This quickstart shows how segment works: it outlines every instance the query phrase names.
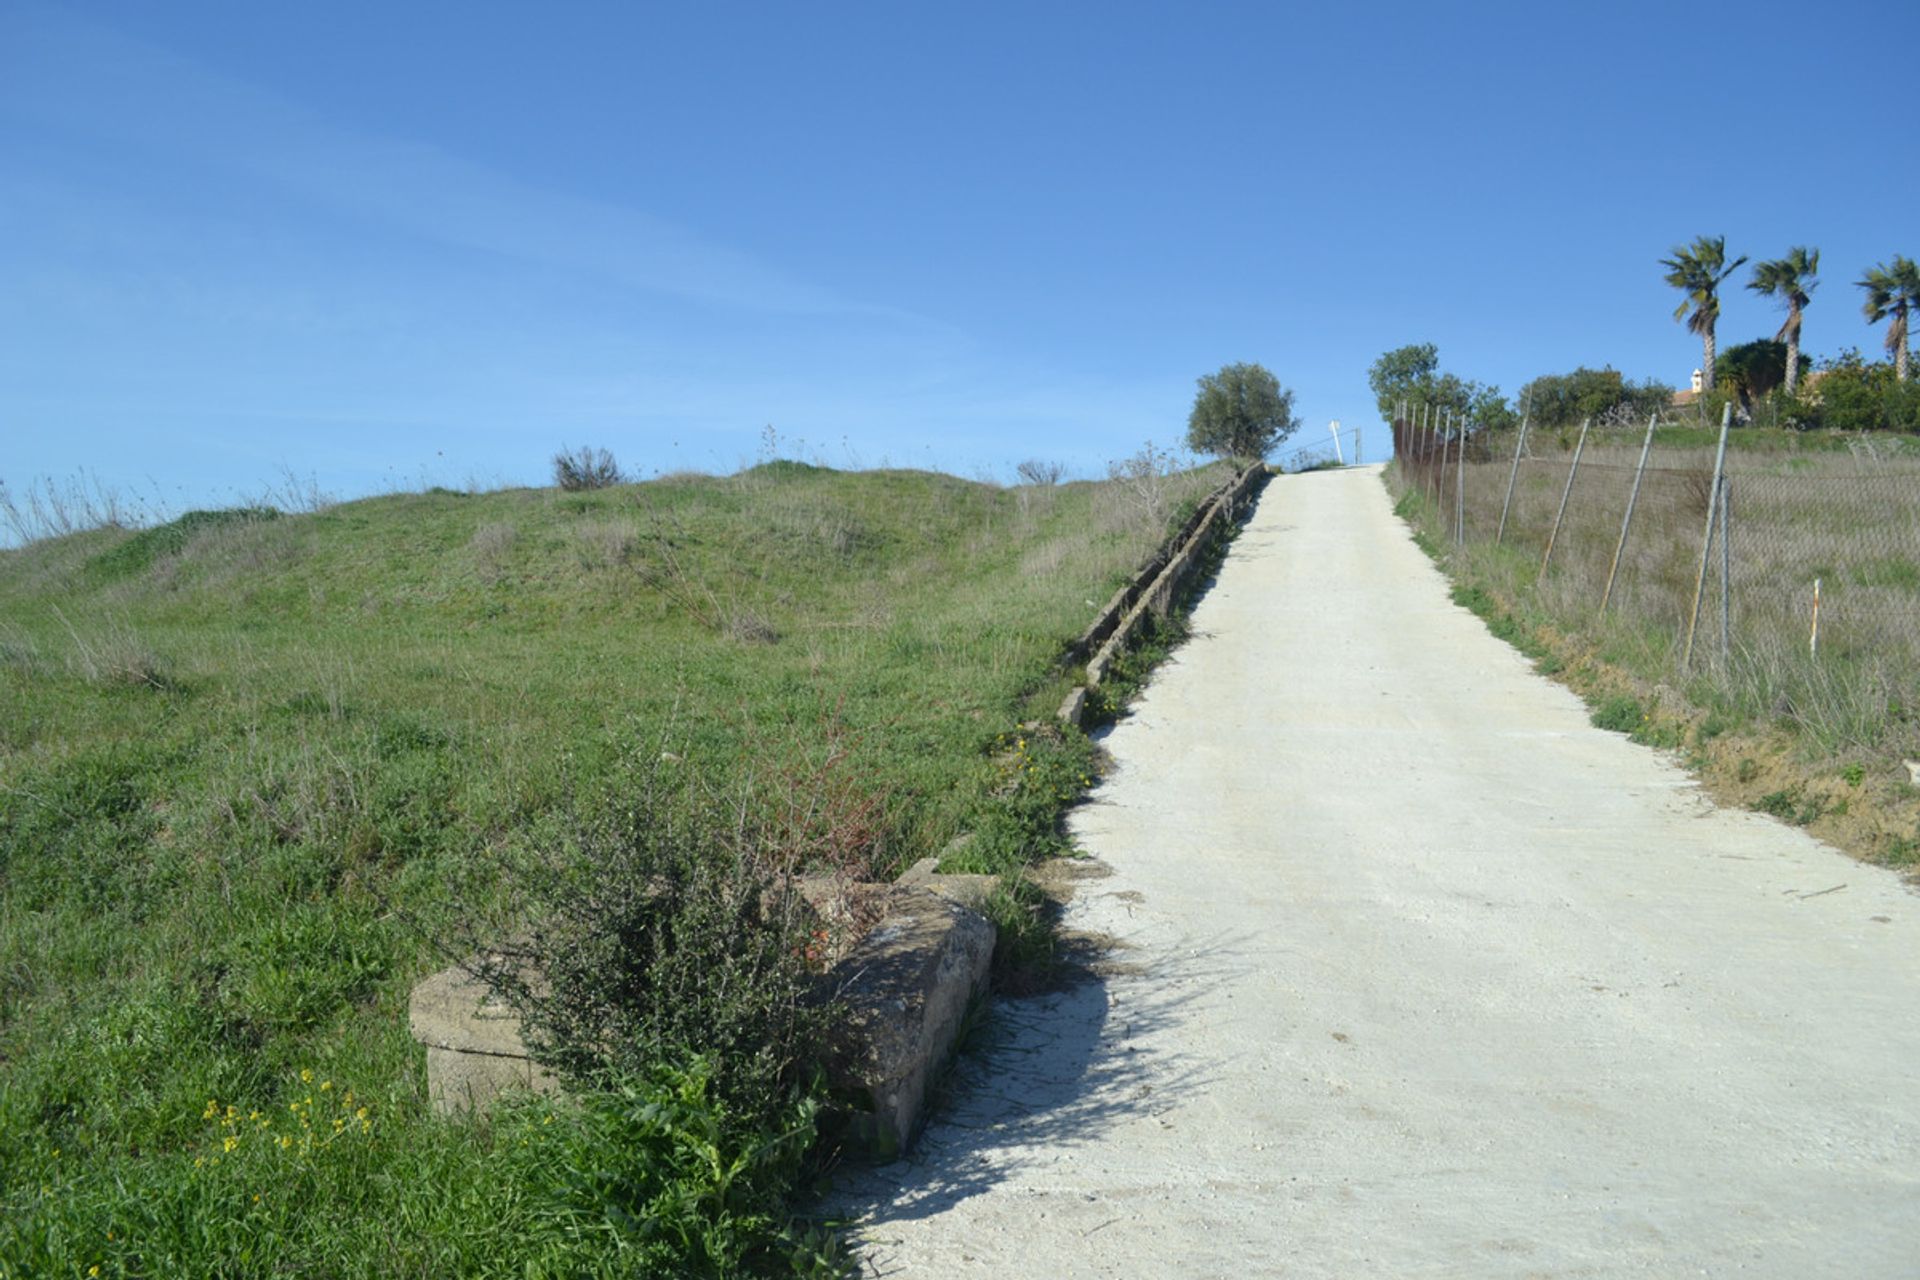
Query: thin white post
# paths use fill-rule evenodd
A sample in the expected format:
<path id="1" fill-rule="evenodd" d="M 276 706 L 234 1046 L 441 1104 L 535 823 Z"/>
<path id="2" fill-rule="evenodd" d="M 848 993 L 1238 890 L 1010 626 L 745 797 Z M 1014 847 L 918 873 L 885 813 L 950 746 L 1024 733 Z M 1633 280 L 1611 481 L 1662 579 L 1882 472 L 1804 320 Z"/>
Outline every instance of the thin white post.
<path id="1" fill-rule="evenodd" d="M 1812 619 L 1810 638 L 1810 657 L 1817 658 L 1819 635 L 1821 591 L 1821 579 L 1816 577 L 1813 588 Z"/>

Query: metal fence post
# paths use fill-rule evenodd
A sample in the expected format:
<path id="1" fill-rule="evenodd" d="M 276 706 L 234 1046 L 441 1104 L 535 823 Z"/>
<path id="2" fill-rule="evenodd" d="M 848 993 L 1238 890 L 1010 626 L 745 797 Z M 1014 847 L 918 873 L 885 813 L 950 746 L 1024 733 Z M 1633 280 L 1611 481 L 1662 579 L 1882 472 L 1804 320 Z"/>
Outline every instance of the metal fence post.
<path id="1" fill-rule="evenodd" d="M 1437 504 L 1438 496 L 1439 475 L 1444 468 L 1444 441 L 1441 429 L 1441 414 L 1435 406 L 1429 411 L 1430 435 L 1429 464 L 1425 478 L 1430 495 Z"/>
<path id="2" fill-rule="evenodd" d="M 1502 542 L 1508 519 L 1529 420 L 1528 415 L 1523 412 L 1523 419 L 1518 432 L 1509 478 L 1496 537 L 1496 546 Z"/>
<path id="3" fill-rule="evenodd" d="M 1599 609 L 1600 614 L 1604 616 L 1608 607 L 1627 540 L 1650 451 L 1658 416 L 1657 410 L 1650 417 L 1616 546 Z"/>
<path id="4" fill-rule="evenodd" d="M 1544 553 L 1539 574 L 1536 579 L 1536 586 L 1544 580 L 1564 517 L 1591 423 L 1591 417 L 1584 420 L 1571 464 L 1568 477 Z"/>
<path id="5" fill-rule="evenodd" d="M 1730 660 L 1730 579 L 1732 564 L 1730 537 L 1731 508 L 1731 475 L 1724 475 L 1720 483 L 1719 514 L 1719 536 L 1721 552 L 1720 611 L 1720 633 L 1721 661 L 1723 670 Z"/>
<path id="6" fill-rule="evenodd" d="M 1707 514 L 1703 541 L 1681 664 L 1683 671 L 1690 666 L 1699 614 L 1709 562 L 1718 508 L 1719 486 L 1724 469 L 1725 454 L 1731 419 L 1731 401 L 1724 406 L 1713 475 L 1709 490 L 1709 510 Z"/>
<path id="7" fill-rule="evenodd" d="M 1419 410 L 1420 423 L 1416 437 L 1418 444 L 1416 455 L 1416 464 L 1423 491 L 1427 480 L 1428 455 L 1427 446 L 1427 405 L 1423 400 Z"/>
<path id="8" fill-rule="evenodd" d="M 1464 546 L 1464 455 L 1467 425 L 1463 414 L 1460 426 L 1460 437 L 1456 451 L 1455 480 L 1456 512 L 1456 522 L 1455 537 L 1456 545 Z"/>
<path id="9" fill-rule="evenodd" d="M 1441 440 L 1438 411 L 1431 406 L 1427 406 L 1428 436 L 1427 466 L 1423 476 L 1427 496 L 1434 497 L 1437 492 L 1437 469 L 1440 465 L 1441 449 Z"/>

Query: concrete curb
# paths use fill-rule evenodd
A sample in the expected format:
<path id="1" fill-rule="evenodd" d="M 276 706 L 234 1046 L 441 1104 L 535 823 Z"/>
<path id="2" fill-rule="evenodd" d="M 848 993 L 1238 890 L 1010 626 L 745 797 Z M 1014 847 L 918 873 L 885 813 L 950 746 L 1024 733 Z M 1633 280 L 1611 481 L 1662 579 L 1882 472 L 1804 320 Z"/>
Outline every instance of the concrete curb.
<path id="1" fill-rule="evenodd" d="M 1147 616 L 1165 617 L 1203 557 L 1213 538 L 1230 522 L 1237 519 L 1272 473 L 1265 465 L 1249 468 L 1216 490 L 1133 579 L 1116 593 L 1085 633 L 1067 648 L 1069 661 L 1088 657 L 1085 683 L 1070 692 L 1056 714 L 1061 721 L 1079 728 L 1084 724 L 1089 693 L 1101 684 L 1114 659 L 1123 651 Z"/>
<path id="2" fill-rule="evenodd" d="M 877 1158 L 890 1158 L 909 1146 L 924 1119 L 930 1087 L 956 1051 L 971 1012 L 986 995 L 995 941 L 994 925 L 977 909 L 996 884 L 993 876 L 941 875 L 928 857 L 889 888 L 885 911 L 850 952 L 819 978 L 822 994 L 843 1004 L 847 1014 L 829 1047 L 829 1083 L 854 1146 Z M 416 984 L 409 999 L 409 1028 L 426 1052 L 428 1094 L 434 1108 L 446 1115 L 481 1110 L 508 1090 L 555 1091 L 561 1083 L 536 1062 L 522 1037 L 520 1017 L 465 965 L 454 965 Z"/>

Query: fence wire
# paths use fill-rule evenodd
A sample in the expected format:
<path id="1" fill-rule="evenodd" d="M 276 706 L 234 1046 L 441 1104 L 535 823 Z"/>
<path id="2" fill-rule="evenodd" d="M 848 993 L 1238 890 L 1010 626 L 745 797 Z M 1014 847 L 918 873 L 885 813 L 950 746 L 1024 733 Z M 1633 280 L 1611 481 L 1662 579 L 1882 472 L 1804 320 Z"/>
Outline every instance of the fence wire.
<path id="1" fill-rule="evenodd" d="M 1307 438 L 1274 457 L 1272 464 L 1280 471 L 1293 473 L 1335 466 L 1354 465 L 1361 460 L 1361 428 L 1354 427 L 1319 436 L 1309 430 Z"/>
<path id="2" fill-rule="evenodd" d="M 1714 502 L 1714 452 L 1703 448 L 1653 449 L 1642 470 L 1640 431 L 1592 431 L 1582 447 L 1564 432 L 1533 441 L 1515 457 L 1516 436 L 1423 427 L 1417 418 L 1394 426 L 1395 455 L 1406 483 L 1434 500 L 1445 533 L 1467 544 L 1500 541 L 1541 563 L 1540 584 L 1566 607 L 1639 618 L 1681 640 L 1693 619 L 1698 586 L 1698 653 L 1797 648 L 1839 659 L 1858 657 L 1911 670 L 1920 669 L 1920 462 L 1868 452 L 1766 456 L 1731 451 L 1723 475 L 1724 508 Z"/>

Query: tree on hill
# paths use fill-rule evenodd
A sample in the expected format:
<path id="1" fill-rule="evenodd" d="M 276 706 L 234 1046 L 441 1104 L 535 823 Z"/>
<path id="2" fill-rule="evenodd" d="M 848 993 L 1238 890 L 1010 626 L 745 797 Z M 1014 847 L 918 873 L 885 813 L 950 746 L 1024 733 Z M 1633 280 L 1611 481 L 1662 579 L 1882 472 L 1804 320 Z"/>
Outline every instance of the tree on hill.
<path id="1" fill-rule="evenodd" d="M 1383 421 L 1391 422 L 1402 403 L 1432 399 L 1430 393 L 1439 373 L 1437 345 L 1430 343 L 1408 345 L 1383 353 L 1370 368 L 1368 376 Z"/>
<path id="2" fill-rule="evenodd" d="M 1523 386 L 1519 395 L 1533 423 L 1548 427 L 1575 424 L 1590 418 L 1597 422 L 1640 421 L 1671 403 L 1674 388 L 1652 379 L 1636 383 L 1610 367 L 1594 369 L 1583 366 L 1565 374 L 1541 375 Z"/>
<path id="3" fill-rule="evenodd" d="M 1257 363 L 1233 363 L 1198 379 L 1198 389 L 1189 418 L 1188 445 L 1197 452 L 1244 459 L 1262 459 L 1273 447 L 1297 429 L 1301 422 L 1293 413 L 1293 391 L 1281 386 L 1274 374 Z"/>
<path id="4" fill-rule="evenodd" d="M 1440 371 L 1436 346 L 1430 343 L 1412 344 L 1383 353 L 1370 368 L 1368 376 L 1382 420 L 1391 423 L 1401 404 L 1430 406 L 1432 410 L 1448 410 L 1455 417 L 1492 430 L 1511 426 L 1515 416 L 1497 387 L 1466 379 Z"/>
<path id="5" fill-rule="evenodd" d="M 1791 386 L 1797 381 L 1796 376 L 1810 362 L 1779 340 L 1761 339 L 1731 347 L 1718 355 L 1716 362 L 1716 381 L 1737 395 L 1743 413 L 1751 417 L 1755 401 L 1784 385 Z M 1798 371 L 1794 367 L 1795 362 L 1802 366 Z"/>
<path id="6" fill-rule="evenodd" d="M 1763 261 L 1755 264 L 1748 288 L 1761 294 L 1776 297 L 1787 308 L 1788 314 L 1774 341 L 1786 344 L 1784 364 L 1785 390 L 1790 396 L 1796 391 L 1800 369 L 1800 343 L 1804 308 L 1810 303 L 1810 294 L 1817 284 L 1819 250 L 1796 246 L 1782 259 Z"/>
<path id="7" fill-rule="evenodd" d="M 1912 260 L 1896 255 L 1890 265 L 1878 264 L 1867 271 L 1857 285 L 1868 292 L 1863 310 L 1870 324 L 1888 320 L 1885 348 L 1893 361 L 1896 381 L 1904 383 L 1908 380 L 1909 368 L 1908 332 L 1910 311 L 1920 300 L 1920 267 Z"/>
<path id="8" fill-rule="evenodd" d="M 1669 269 L 1664 281 L 1683 292 L 1683 301 L 1673 314 L 1676 320 L 1684 320 L 1689 331 L 1701 337 L 1703 345 L 1703 377 L 1705 390 L 1713 390 L 1716 352 L 1715 329 L 1720 308 L 1717 292 L 1719 285 L 1748 259 L 1744 255 L 1730 262 L 1726 261 L 1724 237 L 1699 236 L 1690 246 L 1675 246 L 1672 258 L 1660 260 Z"/>

